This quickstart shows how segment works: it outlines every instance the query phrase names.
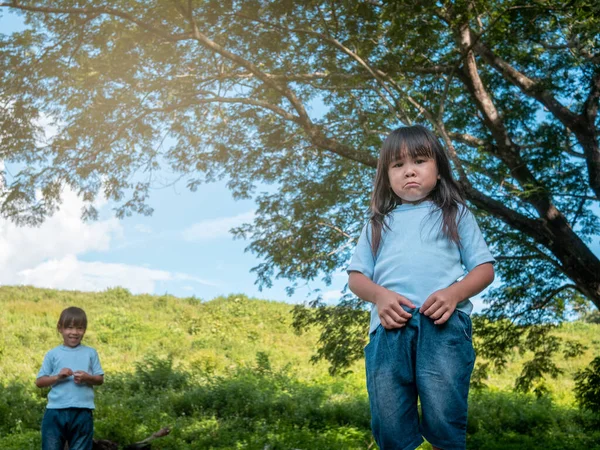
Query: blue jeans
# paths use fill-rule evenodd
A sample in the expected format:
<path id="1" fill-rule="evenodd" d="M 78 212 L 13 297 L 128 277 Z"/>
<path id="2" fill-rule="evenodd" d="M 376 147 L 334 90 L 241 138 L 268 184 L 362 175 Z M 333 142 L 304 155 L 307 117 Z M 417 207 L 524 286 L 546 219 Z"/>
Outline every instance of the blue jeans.
<path id="1" fill-rule="evenodd" d="M 371 424 L 374 437 L 381 450 L 411 450 L 419 446 L 425 437 L 431 444 L 444 450 L 466 449 L 467 400 L 470 380 L 475 358 L 471 337 L 472 328 L 470 317 L 461 311 L 455 311 L 447 322 L 436 326 L 431 319 L 414 310 L 409 310 L 414 315 L 401 329 L 387 330 L 380 325 L 371 335 L 370 342 L 365 348 L 367 383 L 371 413 Z M 422 417 L 419 421 L 417 398 L 421 402 Z"/>
<path id="2" fill-rule="evenodd" d="M 84 408 L 67 408 L 65 409 L 46 409 L 42 423 L 42 450 L 63 450 L 66 442 L 69 444 L 69 450 L 91 450 L 93 446 L 93 436 L 94 432 L 93 421 L 93 410 Z"/>

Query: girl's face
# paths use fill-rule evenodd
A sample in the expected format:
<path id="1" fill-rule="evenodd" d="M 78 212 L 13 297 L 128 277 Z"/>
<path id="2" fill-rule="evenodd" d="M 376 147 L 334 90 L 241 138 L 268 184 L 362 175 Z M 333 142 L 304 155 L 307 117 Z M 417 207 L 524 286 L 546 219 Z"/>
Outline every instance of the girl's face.
<path id="1" fill-rule="evenodd" d="M 86 331 L 84 327 L 71 324 L 64 327 L 57 329 L 63 337 L 64 343 L 65 346 L 73 348 L 79 345 Z"/>
<path id="2" fill-rule="evenodd" d="M 401 198 L 403 203 L 410 203 L 415 204 L 427 198 L 436 185 L 439 178 L 439 174 L 435 160 L 428 157 L 418 156 L 413 158 L 407 155 L 392 162 L 388 168 L 388 176 L 391 188 L 396 195 Z"/>

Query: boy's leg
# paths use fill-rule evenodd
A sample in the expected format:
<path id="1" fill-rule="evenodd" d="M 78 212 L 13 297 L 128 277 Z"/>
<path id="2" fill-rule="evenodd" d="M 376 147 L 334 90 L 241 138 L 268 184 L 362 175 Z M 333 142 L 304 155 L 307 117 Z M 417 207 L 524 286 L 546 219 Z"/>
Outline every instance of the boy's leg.
<path id="1" fill-rule="evenodd" d="M 367 384 L 371 413 L 371 422 L 373 435 L 381 450 L 412 450 L 419 446 L 423 440 L 419 430 L 417 403 L 417 396 L 414 373 L 414 347 L 417 330 L 409 325 L 397 330 L 386 330 L 381 325 L 372 333 L 370 342 L 365 349 L 367 380 Z"/>
<path id="2" fill-rule="evenodd" d="M 418 390 L 422 408 L 422 434 L 433 446 L 446 450 L 464 450 L 466 445 L 467 405 L 469 385 L 475 359 L 471 338 L 471 322 L 469 316 L 456 310 L 445 324 L 435 325 L 432 319 L 421 315 L 421 331 L 418 342 L 416 374 Z"/>
<path id="3" fill-rule="evenodd" d="M 65 445 L 66 440 L 65 419 L 64 410 L 56 409 L 46 409 L 42 422 L 41 430 L 42 438 L 42 450 L 63 450 Z"/>
<path id="4" fill-rule="evenodd" d="M 69 426 L 69 450 L 92 450 L 93 446 L 93 437 L 94 433 L 93 420 L 93 413 L 91 409 L 77 408 L 73 408 L 71 419 Z"/>

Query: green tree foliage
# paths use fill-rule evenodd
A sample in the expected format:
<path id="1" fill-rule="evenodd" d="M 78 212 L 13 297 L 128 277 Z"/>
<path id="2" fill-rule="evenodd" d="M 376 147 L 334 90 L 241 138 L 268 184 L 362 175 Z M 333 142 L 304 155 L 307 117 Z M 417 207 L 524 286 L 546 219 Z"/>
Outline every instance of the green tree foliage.
<path id="1" fill-rule="evenodd" d="M 362 301 L 347 294 L 335 308 L 319 306 L 319 299 L 311 304 L 312 308 L 307 308 L 303 305 L 296 305 L 293 310 L 293 327 L 298 334 L 317 323 L 321 329 L 319 341 L 319 349 L 311 359 L 314 363 L 322 359 L 327 359 L 330 363 L 329 371 L 331 375 L 342 373 L 347 369 L 352 362 L 362 357 L 363 349 L 366 344 L 364 324 L 368 323 L 369 314 L 361 303 Z"/>
<path id="2" fill-rule="evenodd" d="M 600 196 L 600 151 L 598 147 L 598 98 L 600 94 L 600 6 L 593 0 L 557 1 L 478 0 L 387 2 L 360 0 L 340 1 L 181 0 L 172 2 L 117 0 L 102 4 L 86 0 L 5 1 L 0 5 L 23 16 L 28 28 L 0 40 L 0 157 L 7 163 L 18 163 L 19 172 L 5 175 L 0 201 L 2 214 L 20 223 L 37 223 L 57 208 L 63 185 L 73 187 L 88 203 L 84 218 L 97 216 L 91 202 L 101 193 L 118 205 L 115 214 L 152 213 L 146 202 L 157 172 L 166 166 L 180 175 L 192 190 L 205 182 L 226 177 L 235 196 L 256 198 L 256 220 L 235 230 L 237 236 L 250 239 L 249 249 L 264 261 L 254 269 L 260 286 L 269 286 L 274 278 L 288 278 L 292 291 L 296 283 L 321 277 L 326 281 L 346 262 L 365 218 L 378 149 L 385 134 L 401 123 L 425 122 L 443 138 L 457 176 L 498 259 L 497 270 L 504 284 L 488 294 L 487 325 L 476 330 L 486 339 L 481 348 L 497 349 L 490 358 L 501 363 L 503 351 L 540 340 L 545 324 L 560 322 L 583 298 L 600 307 L 600 261 L 588 245 L 600 230 L 595 207 Z M 342 312 L 361 318 L 346 308 L 336 314 L 310 311 L 298 319 L 305 325 L 326 323 L 320 355 L 342 368 L 356 354 L 356 344 L 341 343 L 331 320 L 349 321 Z M 561 346 L 541 350 L 537 374 L 550 370 L 542 356 Z M 44 139 L 41 122 L 53 124 L 57 133 Z M 258 183 L 276 183 L 277 190 L 256 192 Z"/>
<path id="3" fill-rule="evenodd" d="M 588 367 L 577 372 L 575 376 L 575 391 L 576 399 L 583 408 L 589 409 L 597 413 L 600 413 L 600 357 L 596 357 L 590 364 Z"/>

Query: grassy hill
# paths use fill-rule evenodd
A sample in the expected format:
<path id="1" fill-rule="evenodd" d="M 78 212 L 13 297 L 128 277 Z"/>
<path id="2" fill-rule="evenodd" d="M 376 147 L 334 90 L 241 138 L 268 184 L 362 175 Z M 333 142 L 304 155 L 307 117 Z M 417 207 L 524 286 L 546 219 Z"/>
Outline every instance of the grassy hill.
<path id="1" fill-rule="evenodd" d="M 279 366 L 291 363 L 302 377 L 325 372 L 324 367 L 313 367 L 307 363 L 316 343 L 315 335 L 296 336 L 291 329 L 290 305 L 233 295 L 204 302 L 194 298 L 181 299 L 170 296 L 131 295 L 127 290 L 118 288 L 99 293 L 88 293 L 39 289 L 28 287 L 0 287 L 0 307 L 3 313 L 0 319 L 0 328 L 4 338 L 0 346 L 3 363 L 0 369 L 0 377 L 28 380 L 36 373 L 46 351 L 63 341 L 56 331 L 56 323 L 61 311 L 71 305 L 82 307 L 86 311 L 89 323 L 84 342 L 98 350 L 104 370 L 108 373 L 134 371 L 134 364 L 146 356 L 171 357 L 177 367 L 187 369 L 198 364 L 212 367 L 219 373 L 232 366 L 254 362 L 257 352 L 268 352 L 272 365 Z"/>
<path id="2" fill-rule="evenodd" d="M 369 430 L 369 415 L 362 360 L 354 365 L 352 374 L 344 378 L 330 377 L 325 364 L 309 364 L 317 344 L 316 332 L 296 336 L 291 328 L 291 305 L 233 295 L 208 301 L 168 296 L 132 295 L 120 287 L 100 293 L 86 293 L 19 287 L 0 287 L 0 449 L 39 449 L 39 425 L 45 402 L 46 391 L 35 388 L 33 383 L 45 352 L 62 342 L 55 328 L 60 311 L 74 304 L 86 310 L 89 323 L 84 342 L 98 350 L 106 376 L 106 383 L 96 390 L 97 408 L 95 415 L 96 437 L 129 443 L 142 439 L 163 426 L 174 427 L 171 435 L 156 442 L 153 448 L 176 449 L 242 448 L 253 449 L 375 449 Z M 572 374 L 600 353 L 600 326 L 576 322 L 564 325 L 557 334 L 584 343 L 588 348 L 583 356 L 559 363 L 565 373 L 557 379 L 549 381 L 550 395 L 540 398 L 512 393 L 510 388 L 527 355 L 515 354 L 506 373 L 490 375 L 489 388 L 472 394 L 470 403 L 469 448 L 492 449 L 523 448 L 593 448 L 600 439 L 600 418 L 573 407 Z"/>

